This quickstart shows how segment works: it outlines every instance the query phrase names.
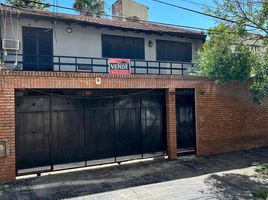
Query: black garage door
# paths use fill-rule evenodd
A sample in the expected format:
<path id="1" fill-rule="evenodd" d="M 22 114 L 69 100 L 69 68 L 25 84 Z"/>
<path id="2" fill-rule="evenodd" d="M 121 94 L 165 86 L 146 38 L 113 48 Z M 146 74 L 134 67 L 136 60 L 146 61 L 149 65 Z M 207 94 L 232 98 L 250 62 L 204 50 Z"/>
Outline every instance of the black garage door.
<path id="1" fill-rule="evenodd" d="M 113 162 L 117 162 L 135 157 L 136 158 L 142 158 L 146 155 L 151 155 L 159 152 L 163 153 L 166 148 L 165 126 L 165 109 L 164 111 L 165 100 L 163 91 L 122 90 L 45 90 L 35 91 L 27 90 L 25 91 L 16 91 L 16 141 L 17 169 L 23 173 L 22 169 L 33 168 L 37 168 L 42 171 L 40 167 L 48 166 L 47 170 L 59 169 L 63 164 L 78 163 L 82 166 L 87 166 L 98 160 L 105 163 L 109 159 Z M 74 167 L 77 165 L 70 165 Z"/>

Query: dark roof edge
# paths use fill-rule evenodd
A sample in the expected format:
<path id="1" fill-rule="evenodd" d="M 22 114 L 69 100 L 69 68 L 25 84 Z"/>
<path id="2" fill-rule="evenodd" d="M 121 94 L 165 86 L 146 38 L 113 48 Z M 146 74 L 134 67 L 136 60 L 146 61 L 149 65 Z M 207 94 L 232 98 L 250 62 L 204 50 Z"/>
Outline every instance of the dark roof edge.
<path id="1" fill-rule="evenodd" d="M 147 30 L 137 29 L 129 27 L 121 27 L 113 25 L 102 24 L 91 22 L 74 19 L 68 19 L 60 17 L 44 16 L 33 14 L 27 14 L 23 13 L 25 14 L 21 14 L 21 16 L 33 16 L 42 19 L 48 19 L 57 20 L 68 23 L 75 23 L 80 22 L 80 24 L 84 24 L 90 26 L 97 27 L 101 27 L 110 29 L 125 30 L 135 32 L 149 33 L 149 34 L 153 33 L 159 35 L 163 35 L 167 34 L 170 36 L 175 36 L 184 38 L 184 37 L 192 39 L 199 39 L 205 41 L 207 36 L 206 34 L 202 34 L 196 33 L 198 34 L 186 32 L 181 33 L 177 32 L 171 32 L 173 31 L 167 32 L 161 33 L 161 32 L 154 30 Z"/>
<path id="2" fill-rule="evenodd" d="M 152 34 L 153 33 L 159 35 L 165 35 L 181 37 L 183 38 L 198 39 L 205 41 L 207 35 L 206 35 L 202 32 L 193 31 L 190 29 L 178 28 L 170 26 L 164 25 L 156 25 L 162 28 L 166 28 L 167 30 L 163 31 L 164 30 L 151 30 L 145 27 L 146 28 L 138 28 L 132 27 L 127 25 L 128 22 L 125 22 L 125 26 L 116 25 L 108 24 L 101 23 L 96 20 L 91 20 L 93 21 L 79 19 L 79 16 L 70 14 L 60 13 L 59 12 L 59 16 L 49 11 L 39 11 L 22 8 L 14 8 L 10 6 L 4 4 L 0 4 L 3 7 L 8 7 L 6 8 L 21 10 L 20 16 L 27 17 L 33 17 L 46 20 L 55 20 L 62 21 L 68 23 L 76 23 L 84 25 L 87 25 L 100 28 L 106 28 L 111 29 L 124 30 L 136 32 L 140 32 Z M 146 25 L 150 25 L 151 26 L 155 25 L 155 24 L 148 22 L 149 23 L 144 22 L 140 22 L 145 24 Z M 104 21 L 108 21 L 112 22 L 114 20 L 112 19 L 103 19 Z M 174 30 L 168 30 L 168 29 L 172 28 Z M 14 14 L 16 13 L 11 13 Z"/>

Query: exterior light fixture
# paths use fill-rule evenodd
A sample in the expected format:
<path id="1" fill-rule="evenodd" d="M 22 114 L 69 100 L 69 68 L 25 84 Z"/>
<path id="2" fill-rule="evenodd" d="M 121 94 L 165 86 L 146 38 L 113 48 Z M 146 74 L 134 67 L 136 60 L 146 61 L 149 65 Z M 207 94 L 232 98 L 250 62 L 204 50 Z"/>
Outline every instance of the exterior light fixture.
<path id="1" fill-rule="evenodd" d="M 67 27 L 66 30 L 67 33 L 72 33 L 72 28 L 71 27 Z"/>
<path id="2" fill-rule="evenodd" d="M 151 47 L 153 46 L 153 42 L 150 40 L 149 39 L 148 46 Z"/>

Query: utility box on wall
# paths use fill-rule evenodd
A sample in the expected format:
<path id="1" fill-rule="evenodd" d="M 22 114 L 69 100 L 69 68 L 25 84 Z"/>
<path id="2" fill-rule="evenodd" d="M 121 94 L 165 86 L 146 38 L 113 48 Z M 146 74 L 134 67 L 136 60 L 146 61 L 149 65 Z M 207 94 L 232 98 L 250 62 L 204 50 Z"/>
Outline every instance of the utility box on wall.
<path id="1" fill-rule="evenodd" d="M 0 140 L 0 158 L 5 158 L 7 155 L 7 142 L 4 140 Z"/>

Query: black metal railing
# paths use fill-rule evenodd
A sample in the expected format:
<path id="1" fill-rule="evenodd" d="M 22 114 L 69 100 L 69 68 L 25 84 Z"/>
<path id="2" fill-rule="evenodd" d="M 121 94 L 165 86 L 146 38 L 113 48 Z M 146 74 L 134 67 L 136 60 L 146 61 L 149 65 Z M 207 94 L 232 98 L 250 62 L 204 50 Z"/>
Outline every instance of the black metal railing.
<path id="1" fill-rule="evenodd" d="M 72 72 L 79 72 L 102 73 L 109 73 L 108 58 L 78 57 L 80 56 L 57 56 L 43 55 L 7 54 L 9 55 L 2 56 L 2 60 L 5 65 L 4 66 L 8 69 L 28 71 L 49 71 Z M 142 74 L 171 75 L 175 74 L 182 75 L 189 74 L 194 67 L 194 63 L 170 61 L 157 61 L 135 60 L 131 59 L 131 70 L 132 74 Z"/>

